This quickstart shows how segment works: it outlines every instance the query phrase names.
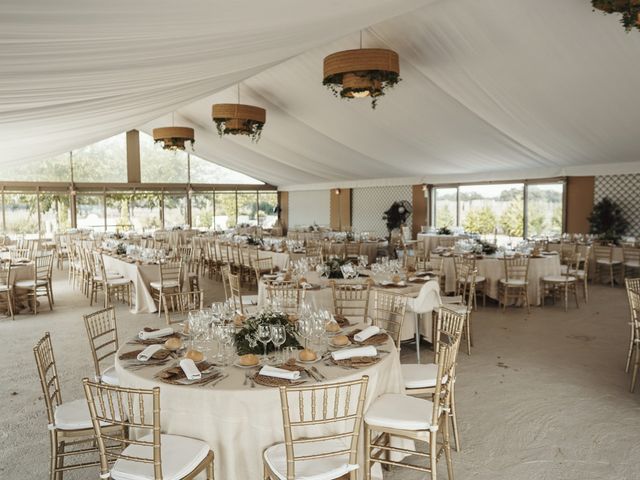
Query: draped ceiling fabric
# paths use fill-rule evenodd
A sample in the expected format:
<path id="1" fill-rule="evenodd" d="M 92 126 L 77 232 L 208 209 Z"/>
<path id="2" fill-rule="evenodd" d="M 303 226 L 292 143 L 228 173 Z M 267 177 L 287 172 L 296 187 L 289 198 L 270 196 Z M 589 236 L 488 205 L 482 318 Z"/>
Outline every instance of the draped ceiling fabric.
<path id="1" fill-rule="evenodd" d="M 0 143 L 4 146 L 0 164 L 28 160 L 69 150 L 135 127 L 148 132 L 156 126 L 167 126 L 175 109 L 177 122 L 196 128 L 196 155 L 286 189 L 373 184 L 481 180 L 640 171 L 640 61 L 640 32 L 625 33 L 616 16 L 593 13 L 590 0 L 366 0 L 303 2 L 298 0 L 242 1 L 195 1 L 182 4 L 180 15 L 163 0 L 97 4 L 84 1 L 4 1 L 0 6 Z M 390 47 L 400 54 L 402 82 L 381 99 L 375 111 L 368 100 L 339 101 L 322 84 L 322 58 L 333 51 L 358 47 L 359 29 L 364 28 L 364 47 Z M 218 137 L 211 116 L 211 103 L 236 102 L 236 82 L 241 81 L 241 101 L 267 108 L 267 121 L 259 144 L 245 138 Z"/>

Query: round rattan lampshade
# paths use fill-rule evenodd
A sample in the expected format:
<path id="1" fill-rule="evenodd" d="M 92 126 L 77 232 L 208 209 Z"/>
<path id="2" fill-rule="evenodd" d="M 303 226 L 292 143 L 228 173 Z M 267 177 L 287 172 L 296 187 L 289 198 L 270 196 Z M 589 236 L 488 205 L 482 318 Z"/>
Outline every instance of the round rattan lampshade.
<path id="1" fill-rule="evenodd" d="M 342 51 L 331 54 L 324 59 L 324 67 L 323 84 L 327 85 L 335 93 L 345 98 L 377 97 L 383 95 L 385 88 L 396 84 L 399 80 L 399 57 L 397 53 L 387 49 L 367 48 Z M 375 99 L 373 104 L 375 108 Z"/>
<path id="2" fill-rule="evenodd" d="M 240 104 L 214 104 L 212 107 L 212 118 L 216 124 L 218 131 L 221 136 L 226 134 L 239 135 L 247 135 L 256 141 L 259 139 L 261 131 L 266 121 L 266 110 L 262 108 L 250 105 Z"/>
<path id="3" fill-rule="evenodd" d="M 195 141 L 194 132 L 194 128 L 184 127 L 166 127 L 153 129 L 153 137 L 155 142 L 163 142 L 163 149 L 174 150 L 185 150 L 185 142 L 189 141 L 192 145 Z"/>

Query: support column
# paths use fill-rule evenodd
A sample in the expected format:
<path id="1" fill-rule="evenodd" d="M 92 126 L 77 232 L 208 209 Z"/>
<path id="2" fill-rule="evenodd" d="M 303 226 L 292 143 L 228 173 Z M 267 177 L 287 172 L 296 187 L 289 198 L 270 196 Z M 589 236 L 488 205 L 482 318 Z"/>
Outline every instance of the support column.
<path id="1" fill-rule="evenodd" d="M 139 131 L 135 130 L 131 130 L 126 133 L 127 155 L 127 179 L 128 183 L 141 183 L 140 147 L 139 136 Z"/>
<path id="2" fill-rule="evenodd" d="M 351 230 L 352 222 L 352 212 L 351 208 L 352 204 L 352 189 L 341 188 L 339 189 L 331 189 L 329 193 L 330 197 L 330 225 L 332 230 L 341 231 L 347 231 Z"/>

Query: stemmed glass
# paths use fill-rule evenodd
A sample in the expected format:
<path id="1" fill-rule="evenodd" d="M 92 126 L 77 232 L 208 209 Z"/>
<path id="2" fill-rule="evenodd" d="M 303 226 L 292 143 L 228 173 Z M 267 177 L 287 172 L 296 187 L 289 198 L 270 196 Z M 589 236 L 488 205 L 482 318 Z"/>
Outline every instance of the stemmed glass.
<path id="1" fill-rule="evenodd" d="M 264 323 L 258 325 L 256 330 L 257 338 L 263 345 L 264 353 L 263 357 L 264 355 L 265 361 L 267 356 L 267 345 L 271 340 L 271 330 L 269 325 Z"/>
<path id="2" fill-rule="evenodd" d="M 286 340 L 286 331 L 284 326 L 279 324 L 271 325 L 271 340 L 276 348 L 276 361 L 280 361 L 281 359 L 280 347 Z"/>
<path id="3" fill-rule="evenodd" d="M 222 346 L 223 350 L 222 357 L 225 367 L 227 364 L 227 357 L 231 358 L 230 351 L 230 347 L 232 347 L 235 341 L 235 327 L 232 325 L 224 325 L 219 327 L 219 331 L 220 339 Z"/>

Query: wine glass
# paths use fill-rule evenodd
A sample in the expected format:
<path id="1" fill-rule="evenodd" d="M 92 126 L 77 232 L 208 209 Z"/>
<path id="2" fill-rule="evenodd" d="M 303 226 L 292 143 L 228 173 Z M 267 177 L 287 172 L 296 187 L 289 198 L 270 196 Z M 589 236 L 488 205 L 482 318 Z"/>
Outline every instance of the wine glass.
<path id="1" fill-rule="evenodd" d="M 271 342 L 275 345 L 277 353 L 276 354 L 276 362 L 281 360 L 280 348 L 282 344 L 286 341 L 286 331 L 284 326 L 279 324 L 271 325 Z"/>
<path id="2" fill-rule="evenodd" d="M 256 330 L 257 338 L 263 345 L 264 354 L 263 355 L 266 360 L 267 354 L 267 345 L 271 340 L 271 330 L 268 324 L 263 323 L 258 325 Z"/>

